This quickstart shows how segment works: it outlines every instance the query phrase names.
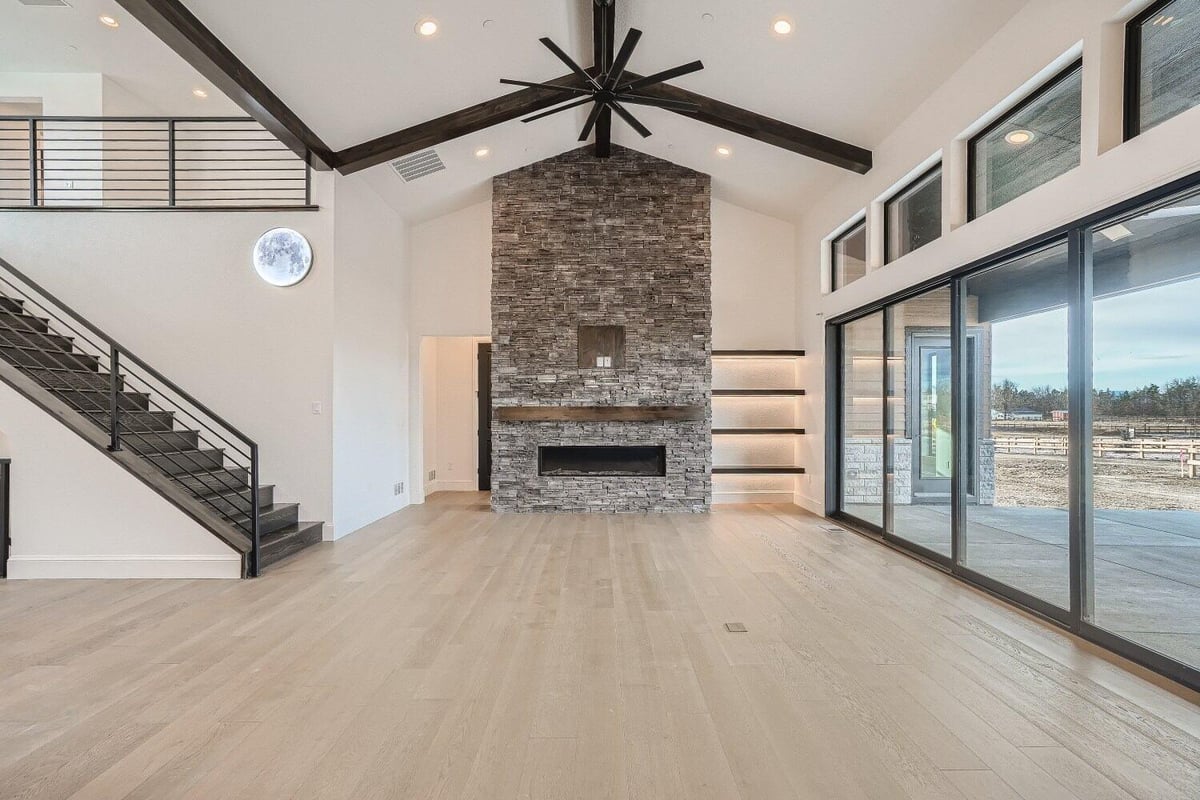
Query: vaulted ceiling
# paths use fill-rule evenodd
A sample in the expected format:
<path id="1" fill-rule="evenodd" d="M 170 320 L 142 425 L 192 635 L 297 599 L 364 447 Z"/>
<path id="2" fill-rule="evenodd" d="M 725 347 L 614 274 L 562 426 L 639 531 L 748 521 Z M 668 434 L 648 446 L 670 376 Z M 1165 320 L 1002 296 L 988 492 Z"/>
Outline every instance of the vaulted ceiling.
<path id="1" fill-rule="evenodd" d="M 545 80 L 565 74 L 562 64 L 536 40 L 549 35 L 587 66 L 591 63 L 592 0 L 337 0 L 183 0 L 184 5 L 333 150 L 340 150 L 507 93 L 499 77 Z M 703 59 L 705 70 L 673 81 L 676 85 L 870 150 L 1026 1 L 1016 0 L 618 0 L 617 42 L 631 26 L 645 32 L 630 69 L 643 75 L 695 59 Z M 614 141 L 713 175 L 717 196 L 783 218 L 795 218 L 810 197 L 845 171 L 669 112 L 646 108 L 637 115 L 655 134 L 646 140 L 615 120 Z M 406 184 L 384 164 L 362 174 L 402 215 L 421 220 L 487 196 L 487 180 L 493 175 L 573 148 L 588 111 L 583 108 L 527 125 L 515 120 L 437 146 L 447 170 Z M 439 33 L 426 39 L 415 33 L 418 22 L 436 18 Z M 772 22 L 782 16 L 795 25 L 789 36 L 773 35 Z M 716 155 L 718 145 L 733 151 L 727 159 Z M 490 153 L 482 160 L 474 154 L 484 146 Z"/>

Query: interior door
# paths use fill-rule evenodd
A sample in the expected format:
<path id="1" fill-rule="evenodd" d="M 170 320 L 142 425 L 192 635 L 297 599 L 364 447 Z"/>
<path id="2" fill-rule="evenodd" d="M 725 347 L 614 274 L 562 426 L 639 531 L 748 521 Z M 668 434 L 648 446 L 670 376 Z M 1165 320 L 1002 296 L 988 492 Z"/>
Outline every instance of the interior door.
<path id="1" fill-rule="evenodd" d="M 492 455 L 491 442 L 491 394 L 490 390 L 491 364 L 491 343 L 479 343 L 477 363 L 478 369 L 477 389 L 478 409 L 478 488 L 482 491 L 491 491 L 491 459 Z"/>

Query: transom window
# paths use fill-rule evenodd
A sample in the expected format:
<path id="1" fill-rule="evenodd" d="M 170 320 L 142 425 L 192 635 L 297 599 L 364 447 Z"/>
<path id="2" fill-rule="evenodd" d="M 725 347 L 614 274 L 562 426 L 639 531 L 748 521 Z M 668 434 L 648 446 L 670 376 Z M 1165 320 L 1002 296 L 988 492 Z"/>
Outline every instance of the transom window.
<path id="1" fill-rule="evenodd" d="M 866 275 L 867 232 L 865 218 L 834 239 L 832 243 L 832 289 L 836 290 Z"/>
<path id="2" fill-rule="evenodd" d="M 1127 30 L 1126 65 L 1126 139 L 1130 138 L 1200 103 L 1200 4 L 1200 0 L 1167 0 L 1155 4 L 1129 22 Z"/>
<path id="3" fill-rule="evenodd" d="M 979 217 L 1078 166 L 1080 162 L 1082 117 L 1081 112 L 1082 62 L 1077 62 L 970 141 L 968 146 L 970 186 L 969 197 L 971 219 Z"/>
<path id="4" fill-rule="evenodd" d="M 885 203 L 885 232 L 886 244 L 885 261 L 889 263 L 939 238 L 942 232 L 942 167 L 940 163 Z"/>

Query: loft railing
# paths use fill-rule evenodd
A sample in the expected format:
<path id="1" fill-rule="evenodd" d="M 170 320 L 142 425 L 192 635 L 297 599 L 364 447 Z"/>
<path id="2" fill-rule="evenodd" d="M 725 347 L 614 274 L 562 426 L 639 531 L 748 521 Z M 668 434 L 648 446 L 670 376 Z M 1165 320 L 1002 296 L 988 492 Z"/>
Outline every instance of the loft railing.
<path id="1" fill-rule="evenodd" d="M 126 209 L 303 207 L 311 205 L 311 174 L 305 162 L 251 118 L 88 117 L 28 117 L 0 116 L 0 208 L 89 208 Z"/>
<path id="2" fill-rule="evenodd" d="M 20 314 L 0 315 L 6 346 L 21 368 L 76 411 L 107 431 L 111 451 L 127 450 L 141 457 L 215 514 L 245 534 L 252 545 L 246 572 L 251 577 L 258 576 L 260 546 L 259 449 L 255 442 L 100 329 L 0 257 L 0 312 L 17 310 L 10 301 L 21 301 Z M 70 349 L 47 350 L 45 335 L 71 337 Z M 46 352 L 53 353 L 53 363 L 47 363 Z"/>

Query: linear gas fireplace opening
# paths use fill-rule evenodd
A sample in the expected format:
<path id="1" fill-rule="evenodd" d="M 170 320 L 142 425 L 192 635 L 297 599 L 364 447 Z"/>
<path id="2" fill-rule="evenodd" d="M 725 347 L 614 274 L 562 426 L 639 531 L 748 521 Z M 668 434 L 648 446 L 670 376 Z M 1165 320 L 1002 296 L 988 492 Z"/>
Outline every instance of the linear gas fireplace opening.
<path id="1" fill-rule="evenodd" d="M 666 473 L 666 448 L 662 446 L 540 446 L 539 451 L 539 475 L 566 477 L 664 477 Z"/>

